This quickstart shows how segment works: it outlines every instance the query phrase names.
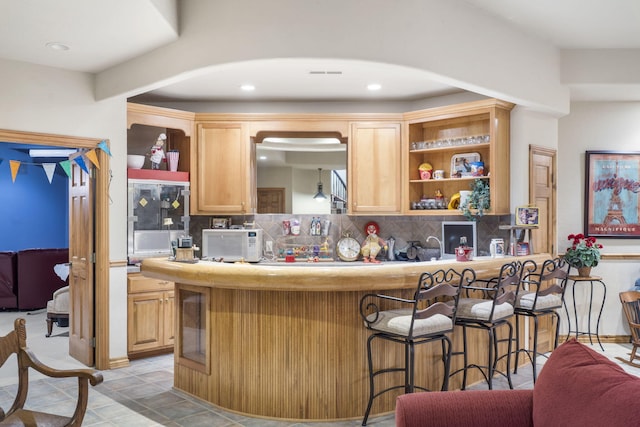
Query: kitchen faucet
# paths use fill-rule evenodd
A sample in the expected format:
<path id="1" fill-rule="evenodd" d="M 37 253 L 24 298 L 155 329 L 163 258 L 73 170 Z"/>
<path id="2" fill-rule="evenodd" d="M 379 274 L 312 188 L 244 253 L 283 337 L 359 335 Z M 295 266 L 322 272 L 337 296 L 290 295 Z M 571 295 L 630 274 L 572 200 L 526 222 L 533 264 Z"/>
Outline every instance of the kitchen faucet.
<path id="1" fill-rule="evenodd" d="M 436 240 L 439 246 L 440 254 L 439 260 L 443 258 L 444 249 L 441 240 L 434 236 L 428 236 L 426 240 L 426 244 L 427 243 L 432 239 Z"/>

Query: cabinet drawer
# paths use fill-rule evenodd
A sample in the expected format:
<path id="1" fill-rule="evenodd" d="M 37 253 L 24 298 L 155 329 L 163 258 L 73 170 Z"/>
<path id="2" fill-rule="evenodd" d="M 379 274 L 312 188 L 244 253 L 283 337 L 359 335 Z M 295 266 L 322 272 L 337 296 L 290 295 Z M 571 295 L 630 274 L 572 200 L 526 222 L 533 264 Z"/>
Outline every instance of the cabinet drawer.
<path id="1" fill-rule="evenodd" d="M 128 274 L 128 293 L 132 293 L 152 291 L 159 291 L 174 290 L 174 282 L 145 277 L 140 274 Z"/>

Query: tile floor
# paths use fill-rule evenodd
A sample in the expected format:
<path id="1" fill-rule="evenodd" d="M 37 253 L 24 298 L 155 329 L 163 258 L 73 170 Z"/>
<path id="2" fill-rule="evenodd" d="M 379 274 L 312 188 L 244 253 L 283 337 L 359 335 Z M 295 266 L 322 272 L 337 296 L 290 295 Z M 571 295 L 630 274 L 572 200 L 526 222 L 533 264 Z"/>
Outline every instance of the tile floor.
<path id="1" fill-rule="evenodd" d="M 361 419 L 338 422 L 324 422 L 306 423 L 278 421 L 247 417 L 224 411 L 172 389 L 173 377 L 173 355 L 167 355 L 132 361 L 129 367 L 103 372 L 105 382 L 91 389 L 88 408 L 83 426 L 204 426 L 225 427 L 230 426 L 243 427 L 333 427 L 360 426 Z M 13 318 L 24 316 L 27 320 L 27 341 L 31 349 L 40 357 L 41 361 L 57 368 L 71 368 L 82 366 L 67 355 L 68 341 L 66 337 L 68 329 L 54 326 L 54 336 L 45 339 L 45 313 L 32 314 L 0 312 L 0 335 L 4 335 L 13 328 Z M 76 384 L 74 380 L 49 379 L 31 374 L 29 395 L 27 406 L 46 412 L 65 414 L 72 413 L 75 402 Z M 10 361 L 0 369 L 0 407 L 8 410 L 15 395 L 17 377 L 8 368 L 15 369 L 15 361 Z M 512 376 L 515 388 L 533 388 L 530 367 L 524 367 Z M 618 357 L 628 358 L 630 345 L 605 344 L 605 354 L 614 360 Z M 382 416 L 372 416 L 367 424 L 376 427 L 390 427 L 396 425 L 393 414 Z M 506 388 L 506 379 L 496 378 L 494 388 Z M 626 370 L 640 376 L 640 368 L 622 364 Z M 486 384 L 478 384 L 475 388 L 486 388 Z"/>

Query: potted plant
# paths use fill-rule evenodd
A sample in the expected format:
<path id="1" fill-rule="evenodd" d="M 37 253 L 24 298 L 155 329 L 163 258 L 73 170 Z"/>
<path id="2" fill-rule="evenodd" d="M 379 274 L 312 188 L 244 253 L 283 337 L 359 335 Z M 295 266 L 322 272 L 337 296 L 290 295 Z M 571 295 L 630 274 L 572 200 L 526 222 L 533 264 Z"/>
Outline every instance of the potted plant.
<path id="1" fill-rule="evenodd" d="M 484 215 L 484 212 L 490 208 L 490 190 L 488 182 L 483 179 L 475 179 L 471 186 L 470 185 L 471 192 L 467 198 L 459 207 L 465 217 L 469 220 L 476 220 Z"/>
<path id="2" fill-rule="evenodd" d="M 580 276 L 587 277 L 590 275 L 591 268 L 597 266 L 601 257 L 600 250 L 603 246 L 597 242 L 595 237 L 588 237 L 581 234 L 570 234 L 567 239 L 571 241 L 571 246 L 567 250 L 563 258 L 572 266 L 578 269 L 578 273 Z"/>

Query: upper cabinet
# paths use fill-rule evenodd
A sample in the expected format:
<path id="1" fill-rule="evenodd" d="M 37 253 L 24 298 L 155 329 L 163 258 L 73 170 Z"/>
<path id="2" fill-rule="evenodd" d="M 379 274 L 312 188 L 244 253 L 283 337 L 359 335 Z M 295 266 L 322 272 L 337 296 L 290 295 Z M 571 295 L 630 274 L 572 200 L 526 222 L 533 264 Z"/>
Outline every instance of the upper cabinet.
<path id="1" fill-rule="evenodd" d="M 197 143 L 192 158 L 192 164 L 195 168 L 192 179 L 192 190 L 195 195 L 192 210 L 192 214 L 250 214 L 255 212 L 254 194 L 255 180 L 255 165 L 251 164 L 251 145 L 246 124 L 239 122 L 196 122 Z"/>
<path id="2" fill-rule="evenodd" d="M 510 146 L 510 112 L 514 105 L 506 102 L 491 99 L 418 111 L 405 114 L 405 130 L 403 140 L 404 205 L 403 213 L 415 215 L 436 215 L 461 214 L 457 209 L 442 210 L 429 203 L 426 209 L 418 203 L 424 199 L 435 199 L 438 194 L 448 200 L 461 191 L 468 190 L 475 179 L 483 179 L 489 183 L 491 198 L 490 214 L 510 214 L 509 194 Z M 420 173 L 430 168 L 430 173 Z"/>
<path id="3" fill-rule="evenodd" d="M 349 212 L 353 214 L 399 214 L 401 210 L 401 194 L 399 190 L 401 185 L 401 122 L 359 122 L 351 124 L 351 136 L 348 151 Z"/>
<path id="4" fill-rule="evenodd" d="M 189 170 L 191 183 L 191 215 L 255 214 L 257 210 L 257 188 L 256 145 L 272 137 L 295 138 L 318 136 L 335 138 L 347 145 L 347 199 L 348 213 L 354 215 L 461 215 L 459 209 L 449 209 L 441 203 L 426 203 L 427 210 L 420 202 L 440 195 L 448 200 L 463 191 L 469 190 L 475 179 L 482 179 L 490 185 L 491 205 L 487 214 L 509 214 L 510 140 L 510 113 L 515 104 L 493 99 L 477 101 L 398 114 L 257 114 L 189 113 L 129 104 L 129 124 L 138 123 L 157 126 L 166 123 L 168 137 L 181 152 L 179 170 Z M 314 153 L 305 160 L 305 165 L 314 175 L 304 187 L 312 195 L 316 190 L 318 169 L 331 168 L 319 153 Z M 431 173 L 421 175 L 420 167 L 431 168 Z M 280 185 L 264 184 L 260 187 L 285 187 Z"/>

